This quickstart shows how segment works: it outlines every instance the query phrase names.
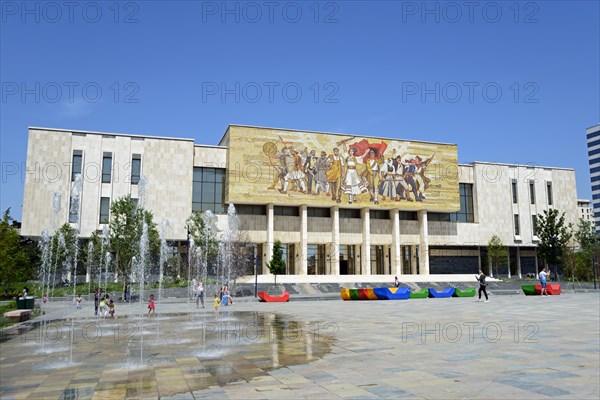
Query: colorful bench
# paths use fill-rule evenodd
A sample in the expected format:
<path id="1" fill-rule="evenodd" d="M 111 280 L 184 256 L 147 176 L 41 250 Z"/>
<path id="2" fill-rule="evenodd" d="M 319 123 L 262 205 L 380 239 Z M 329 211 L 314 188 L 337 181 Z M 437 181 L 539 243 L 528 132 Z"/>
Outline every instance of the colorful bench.
<path id="1" fill-rule="evenodd" d="M 403 288 L 389 288 L 355 288 L 347 289 L 345 288 L 340 290 L 340 295 L 343 300 L 396 300 L 409 298 L 410 292 L 410 288 L 407 287 Z"/>
<path id="2" fill-rule="evenodd" d="M 408 299 L 410 295 L 410 287 L 389 288 L 385 287 L 386 288 L 377 288 L 373 289 L 376 296 L 381 300 L 393 300 Z"/>
<path id="3" fill-rule="evenodd" d="M 522 285 L 521 287 L 525 295 L 529 296 L 530 295 L 539 295 L 541 291 L 541 284 L 540 287 L 540 292 L 536 291 L 535 285 L 533 284 L 530 284 L 526 285 Z"/>
<path id="4" fill-rule="evenodd" d="M 456 287 L 453 296 L 454 297 L 475 297 L 476 293 L 476 289 L 474 288 L 468 288 L 464 290 L 461 290 L 457 288 Z"/>
<path id="5" fill-rule="evenodd" d="M 267 292 L 261 291 L 263 292 L 258 292 L 259 301 L 264 302 L 288 302 L 289 300 L 289 292 L 285 291 L 285 292 L 278 296 L 270 296 Z"/>
<path id="6" fill-rule="evenodd" d="M 561 293 L 561 288 L 559 283 L 547 283 L 547 290 L 546 290 L 548 295 L 560 295 Z M 534 285 L 536 294 L 541 295 L 541 292 L 542 288 L 541 284 L 536 284 Z"/>
<path id="7" fill-rule="evenodd" d="M 409 298 L 428 298 L 429 296 L 429 291 L 427 288 L 423 288 L 418 291 L 415 292 L 411 291 L 410 294 Z"/>
<path id="8" fill-rule="evenodd" d="M 455 288 L 445 288 L 441 291 L 439 291 L 439 292 L 432 288 L 429 288 L 429 297 L 436 298 L 445 298 L 452 297 L 455 291 Z"/>

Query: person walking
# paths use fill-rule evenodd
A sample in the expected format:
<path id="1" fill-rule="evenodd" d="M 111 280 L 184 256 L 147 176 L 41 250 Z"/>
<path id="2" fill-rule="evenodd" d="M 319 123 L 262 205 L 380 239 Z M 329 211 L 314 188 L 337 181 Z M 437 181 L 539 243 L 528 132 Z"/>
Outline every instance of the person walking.
<path id="1" fill-rule="evenodd" d="M 539 274 L 539 279 L 542 287 L 541 291 L 541 295 L 544 296 L 548 296 L 547 291 L 547 277 L 548 275 L 546 271 L 546 267 L 545 266 Z"/>
<path id="2" fill-rule="evenodd" d="M 487 285 L 486 280 L 486 276 L 480 268 L 479 273 L 479 275 L 475 277 L 479 282 L 480 285 L 478 293 L 479 297 L 478 302 L 481 302 L 482 300 L 481 296 L 482 292 L 484 293 L 485 297 L 485 302 L 489 302 L 488 293 L 487 295 L 486 287 Z"/>

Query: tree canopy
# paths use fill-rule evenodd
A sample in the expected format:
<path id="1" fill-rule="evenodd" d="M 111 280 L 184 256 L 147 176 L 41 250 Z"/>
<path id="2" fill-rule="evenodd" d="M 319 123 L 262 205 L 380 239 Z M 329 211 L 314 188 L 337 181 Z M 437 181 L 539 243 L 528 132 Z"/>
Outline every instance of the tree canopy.
<path id="1" fill-rule="evenodd" d="M 6 284 L 10 284 L 18 282 L 23 282 L 36 277 L 37 271 L 32 265 L 37 265 L 38 252 L 34 243 L 26 239 L 22 239 L 14 226 L 18 226 L 10 215 L 10 207 L 4 213 L 0 225 L 0 283 Z"/>
<path id="2" fill-rule="evenodd" d="M 502 241 L 497 235 L 493 235 L 488 243 L 487 250 L 488 254 L 492 262 L 491 269 L 493 273 L 495 266 L 497 275 L 498 273 L 498 268 L 501 264 L 502 261 L 507 259 L 508 253 L 508 249 L 504 245 Z"/>
<path id="3" fill-rule="evenodd" d="M 542 214 L 538 214 L 536 220 L 536 229 L 540 242 L 538 246 L 538 253 L 548 266 L 552 265 L 556 265 L 560 263 L 566 247 L 572 237 L 572 226 L 565 223 L 565 213 L 560 214 L 558 210 L 554 209 L 544 210 Z"/>

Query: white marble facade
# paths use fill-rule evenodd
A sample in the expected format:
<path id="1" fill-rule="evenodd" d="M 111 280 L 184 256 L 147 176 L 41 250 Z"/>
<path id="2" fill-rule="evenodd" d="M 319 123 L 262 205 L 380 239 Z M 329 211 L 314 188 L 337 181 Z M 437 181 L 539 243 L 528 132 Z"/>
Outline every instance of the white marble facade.
<path id="1" fill-rule="evenodd" d="M 574 169 L 480 162 L 458 165 L 459 182 L 473 185 L 474 223 L 432 221 L 425 210 L 418 211 L 418 220 L 406 220 L 398 216 L 402 208 L 392 209 L 387 220 L 371 218 L 369 207 L 360 209 L 360 218 L 340 218 L 338 206 L 330 207 L 330 218 L 308 217 L 306 205 L 299 205 L 298 216 L 278 216 L 272 211 L 277 204 L 265 204 L 265 215 L 240 215 L 241 226 L 250 242 L 261 244 L 263 264 L 261 272 L 268 273 L 264 264 L 270 257 L 274 240 L 295 245 L 295 274 L 307 274 L 308 245 L 325 244 L 327 251 L 327 274 L 340 274 L 339 255 L 334 249 L 347 245 L 354 246 L 355 270 L 367 275 L 372 273 L 371 246 L 380 246 L 383 251 L 383 271 L 388 274 L 417 273 L 414 265 L 404 269 L 402 264 L 419 255 L 419 274 L 429 274 L 429 256 L 437 256 L 439 247 L 469 247 L 471 252 L 485 246 L 493 235 L 498 235 L 506 246 L 531 249 L 537 245 L 537 237 L 533 236 L 532 216 L 552 207 L 564 212 L 567 222 L 577 226 L 579 218 Z M 22 235 L 33 237 L 39 236 L 43 230 L 58 227 L 67 221 L 71 186 L 71 164 L 74 151 L 83 155 L 83 184 L 80 233 L 84 238 L 103 227 L 99 222 L 100 197 L 107 197 L 113 200 L 128 194 L 137 199 L 139 185 L 131 184 L 131 157 L 141 157 L 141 171 L 147 180 L 145 207 L 153 212 L 156 223 L 168 219 L 172 228 L 168 240 L 186 241 L 185 221 L 192 212 L 193 167 L 226 168 L 227 147 L 194 144 L 194 140 L 94 132 L 79 132 L 42 128 L 30 128 L 23 207 Z M 105 154 L 112 154 L 113 171 L 111 183 L 101 183 L 102 159 Z M 52 206 L 54 193 L 61 194 L 61 211 L 55 216 Z M 219 226 L 224 227 L 227 215 L 219 215 Z M 515 233 L 515 215 L 519 215 L 519 233 Z M 513 201 L 513 181 L 517 190 L 517 202 Z M 536 193 L 533 203 L 530 194 L 532 189 Z"/>

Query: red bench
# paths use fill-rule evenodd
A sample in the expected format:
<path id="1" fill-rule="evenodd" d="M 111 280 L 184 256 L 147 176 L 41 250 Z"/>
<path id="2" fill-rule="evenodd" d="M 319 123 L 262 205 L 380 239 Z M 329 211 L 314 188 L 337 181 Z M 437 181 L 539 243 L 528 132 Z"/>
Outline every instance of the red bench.
<path id="1" fill-rule="evenodd" d="M 548 283 L 546 289 L 548 295 L 560 295 L 561 293 L 561 288 L 559 283 Z M 535 286 L 535 290 L 537 294 L 541 294 L 542 286 L 541 284 L 536 284 Z"/>
<path id="2" fill-rule="evenodd" d="M 288 302 L 289 300 L 289 292 L 285 291 L 285 292 L 278 296 L 270 296 L 267 292 L 261 291 L 263 292 L 258 292 L 258 296 L 261 302 Z"/>

